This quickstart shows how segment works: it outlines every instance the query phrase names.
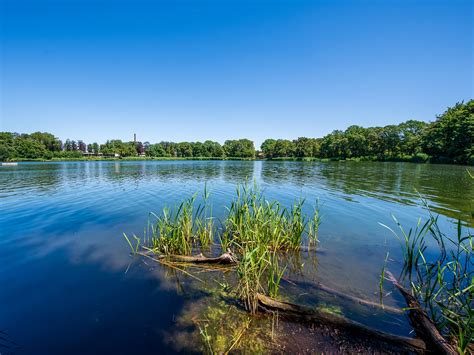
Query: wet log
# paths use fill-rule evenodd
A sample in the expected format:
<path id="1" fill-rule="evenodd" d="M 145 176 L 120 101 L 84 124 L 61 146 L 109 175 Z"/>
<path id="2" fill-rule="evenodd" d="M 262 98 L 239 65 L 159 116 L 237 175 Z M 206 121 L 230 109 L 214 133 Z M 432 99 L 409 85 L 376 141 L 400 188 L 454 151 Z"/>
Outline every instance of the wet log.
<path id="1" fill-rule="evenodd" d="M 327 293 L 338 296 L 338 297 L 352 301 L 369 307 L 376 308 L 392 313 L 398 314 L 402 314 L 404 312 L 400 309 L 392 306 L 383 305 L 380 303 L 360 298 L 359 297 L 344 293 L 340 291 L 336 290 L 318 282 L 316 284 L 317 288 Z"/>
<path id="2" fill-rule="evenodd" d="M 279 314 L 294 320 L 308 322 L 325 324 L 329 326 L 350 331 L 355 334 L 363 335 L 381 341 L 402 346 L 410 350 L 419 352 L 426 349 L 425 344 L 422 340 L 390 334 L 370 328 L 362 324 L 339 315 L 307 308 L 303 306 L 277 300 L 262 294 L 258 294 L 257 297 L 260 311 L 278 311 Z"/>
<path id="3" fill-rule="evenodd" d="M 287 279 L 283 278 L 283 280 L 291 284 L 303 287 L 311 287 L 329 294 L 330 295 L 334 296 L 354 302 L 368 307 L 373 308 L 379 309 L 383 311 L 395 314 L 403 314 L 404 312 L 402 309 L 395 307 L 381 304 L 381 303 L 365 299 L 349 294 L 343 292 L 332 288 L 319 282 L 313 283 L 301 282 Z"/>
<path id="4" fill-rule="evenodd" d="M 397 280 L 390 271 L 386 271 L 386 278 L 397 288 L 404 298 L 408 306 L 409 311 L 408 315 L 412 325 L 419 337 L 425 341 L 426 345 L 438 353 L 447 354 L 457 354 L 457 352 L 452 344 L 449 343 L 439 332 L 435 325 L 425 312 L 416 298 L 406 289 Z"/>
<path id="5" fill-rule="evenodd" d="M 202 254 L 195 256 L 173 255 L 167 256 L 171 261 L 175 261 L 191 263 L 200 264 L 213 264 L 228 265 L 237 264 L 238 260 L 231 251 L 227 251 L 229 252 L 224 253 L 217 257 L 206 257 Z"/>
<path id="6" fill-rule="evenodd" d="M 217 257 L 205 257 L 202 253 L 196 256 L 172 255 L 155 255 L 151 250 L 146 250 L 138 254 L 149 257 L 158 261 L 164 259 L 168 261 L 201 264 L 234 265 L 238 263 L 238 260 L 232 252 L 228 251 Z M 314 286 L 318 289 L 335 296 L 355 302 L 368 307 L 380 309 L 384 311 L 396 314 L 403 314 L 402 310 L 398 308 L 390 306 L 385 306 L 379 303 L 364 299 L 338 291 L 318 282 L 312 286 Z M 296 284 L 295 282 L 285 279 L 287 282 Z"/>
<path id="7" fill-rule="evenodd" d="M 232 252 L 228 251 L 224 253 L 217 257 L 205 257 L 202 253 L 198 255 L 194 256 L 176 255 L 154 255 L 148 251 L 144 252 L 139 252 L 140 255 L 146 256 L 156 260 L 157 261 L 164 259 L 174 262 L 179 262 L 199 264 L 209 264 L 230 265 L 238 264 L 238 260 Z"/>

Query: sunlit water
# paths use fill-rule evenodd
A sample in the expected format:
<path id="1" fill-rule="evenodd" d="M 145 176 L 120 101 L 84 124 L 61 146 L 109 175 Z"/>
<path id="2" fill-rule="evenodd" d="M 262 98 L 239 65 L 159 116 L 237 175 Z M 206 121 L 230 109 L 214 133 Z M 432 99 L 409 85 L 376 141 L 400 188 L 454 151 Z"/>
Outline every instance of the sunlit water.
<path id="1" fill-rule="evenodd" d="M 22 163 L 15 167 L 0 167 L 0 353 L 16 352 L 28 354 L 47 353 L 143 353 L 172 352 L 178 348 L 169 335 L 173 333 L 176 319 L 191 296 L 193 290 L 177 287 L 161 273 L 130 257 L 122 232 L 141 234 L 150 211 L 159 212 L 166 205 L 171 206 L 194 193 L 202 191 L 207 183 L 215 216 L 222 217 L 235 191 L 236 184 L 254 180 L 262 189 L 266 197 L 289 205 L 301 198 L 306 199 L 306 212 L 310 212 L 318 199 L 324 219 L 320 229 L 320 245 L 323 250 L 317 257 L 317 268 L 310 268 L 311 261 L 303 256 L 304 273 L 289 276 L 307 286 L 307 292 L 301 292 L 300 302 L 308 304 L 318 302 L 310 285 L 317 280 L 344 292 L 377 301 L 379 275 L 386 253 L 390 252 L 390 268 L 398 272 L 400 253 L 396 238 L 379 223 L 395 227 L 391 215 L 395 215 L 407 228 L 414 226 L 419 218 L 426 218 L 428 212 L 422 206 L 420 195 L 425 199 L 435 213 L 439 213 L 441 226 L 447 232 L 456 231 L 455 219 L 460 218 L 465 226 L 473 226 L 474 185 L 467 174 L 465 166 L 423 165 L 400 163 L 340 163 L 197 161 L 127 162 Z M 345 315 L 368 325 L 407 336 L 411 329 L 403 316 L 396 318 L 376 315 L 359 307 L 346 307 L 341 303 Z M 388 304 L 402 304 L 397 296 L 393 295 L 385 300 Z M 284 292 L 293 286 L 282 284 Z M 325 300 L 328 304 L 339 300 L 329 298 Z"/>

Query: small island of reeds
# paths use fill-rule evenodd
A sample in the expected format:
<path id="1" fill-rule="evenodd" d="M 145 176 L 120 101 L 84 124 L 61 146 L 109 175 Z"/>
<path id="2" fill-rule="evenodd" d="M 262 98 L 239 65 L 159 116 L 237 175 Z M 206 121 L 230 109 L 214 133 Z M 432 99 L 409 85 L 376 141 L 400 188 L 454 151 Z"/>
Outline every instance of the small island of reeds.
<path id="1" fill-rule="evenodd" d="M 317 254 L 322 251 L 318 238 L 319 227 L 322 221 L 319 203 L 315 203 L 310 214 L 304 213 L 305 200 L 298 200 L 288 208 L 276 201 L 268 201 L 257 185 L 238 185 L 233 201 L 226 207 L 226 217 L 219 221 L 213 217 L 207 187 L 200 197 L 197 193 L 172 208 L 164 208 L 161 214 L 152 213 L 142 236 L 124 236 L 133 254 L 195 279 L 209 287 L 206 291 L 218 295 L 219 302 L 204 307 L 203 320 L 196 314 L 192 314 L 193 324 L 202 341 L 202 351 L 209 353 L 227 353 L 233 350 L 248 351 L 271 351 L 272 345 L 263 341 L 261 317 L 270 319 L 271 334 L 279 317 L 300 323 L 304 326 L 323 325 L 338 334 L 341 330 L 356 337 L 382 343 L 385 349 L 413 352 L 429 351 L 464 354 L 472 351 L 473 297 L 474 292 L 472 263 L 473 239 L 470 233 L 465 233 L 459 221 L 457 235 L 452 237 L 442 233 L 437 224 L 437 218 L 430 213 L 427 221 L 406 232 L 396 219 L 400 233 L 393 232 L 401 242 L 403 259 L 400 277 L 395 278 L 391 272 L 388 253 L 380 275 L 380 302 L 358 297 L 317 282 L 311 286 L 331 298 L 341 299 L 372 311 L 401 316 L 407 315 L 416 333 L 416 338 L 409 338 L 374 329 L 351 319 L 336 306 L 327 303 L 314 306 L 298 304 L 298 295 L 290 292 L 281 293 L 281 282 L 293 283 L 286 276 L 289 272 L 302 271 L 301 254 L 311 255 L 314 262 L 308 267 L 317 267 Z M 392 292 L 399 292 L 407 304 L 399 307 L 384 304 L 383 299 Z M 204 275 L 219 286 L 210 288 L 208 283 L 203 281 Z M 223 311 L 223 307 L 234 307 L 234 311 L 229 319 L 230 312 Z M 392 289 L 389 293 L 383 286 L 388 282 Z M 218 274 L 226 274 L 225 281 L 218 278 Z M 260 323 L 253 321 L 260 318 Z"/>

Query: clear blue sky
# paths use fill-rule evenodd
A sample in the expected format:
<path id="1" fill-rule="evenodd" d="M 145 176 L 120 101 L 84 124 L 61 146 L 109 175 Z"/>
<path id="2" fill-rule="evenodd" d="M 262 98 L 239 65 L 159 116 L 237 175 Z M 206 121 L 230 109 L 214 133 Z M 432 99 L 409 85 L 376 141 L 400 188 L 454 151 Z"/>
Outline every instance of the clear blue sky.
<path id="1" fill-rule="evenodd" d="M 0 0 L 1 52 L 1 130 L 18 132 L 49 131 L 60 137 L 102 142 L 109 138 L 132 140 L 134 131 L 140 140 L 154 142 L 163 140 L 190 141 L 210 139 L 220 141 L 235 138 L 251 138 L 258 145 L 267 137 L 292 139 L 301 136 L 318 137 L 353 124 L 366 126 L 396 123 L 409 119 L 432 120 L 448 106 L 473 97 L 473 1 L 427 1 L 411 0 L 243 1 L 221 0 L 217 1 L 67 0 Z"/>

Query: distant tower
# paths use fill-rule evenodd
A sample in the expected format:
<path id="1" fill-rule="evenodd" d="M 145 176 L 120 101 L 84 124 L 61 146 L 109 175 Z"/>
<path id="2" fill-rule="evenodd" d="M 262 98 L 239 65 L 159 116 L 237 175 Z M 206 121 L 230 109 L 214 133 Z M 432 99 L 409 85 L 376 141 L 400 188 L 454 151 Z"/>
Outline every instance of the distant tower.
<path id="1" fill-rule="evenodd" d="M 134 143 L 136 143 L 136 133 L 134 133 Z"/>

